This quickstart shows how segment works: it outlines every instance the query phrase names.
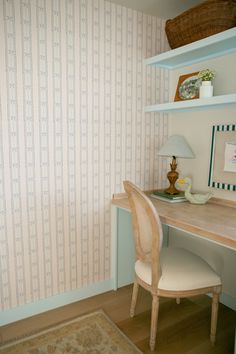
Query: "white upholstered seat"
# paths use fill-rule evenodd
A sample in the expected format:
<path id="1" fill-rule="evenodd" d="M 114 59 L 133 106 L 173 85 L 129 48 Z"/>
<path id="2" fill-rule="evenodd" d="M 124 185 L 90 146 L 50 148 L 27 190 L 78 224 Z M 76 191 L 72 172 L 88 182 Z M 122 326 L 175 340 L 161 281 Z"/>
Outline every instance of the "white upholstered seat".
<path id="1" fill-rule="evenodd" d="M 159 297 L 171 297 L 179 299 L 183 297 L 187 297 L 202 294 L 212 293 L 212 305 L 211 328 L 210 339 L 213 344 L 215 341 L 217 320 L 219 296 L 221 289 L 221 279 L 207 263 L 198 256 L 186 250 L 179 248 L 162 248 L 162 241 L 163 239 L 162 228 L 159 216 L 151 201 L 140 189 L 130 182 L 124 180 L 124 187 L 128 197 L 131 209 L 133 230 L 135 245 L 136 256 L 135 271 L 135 276 L 130 313 L 133 317 L 137 300 L 139 284 L 152 294 L 152 308 L 150 338 L 150 347 L 153 351 L 155 347 L 159 306 Z"/>
<path id="2" fill-rule="evenodd" d="M 208 287 L 210 283 L 212 286 L 216 286 L 221 285 L 221 279 L 209 265 L 203 259 L 192 253 L 181 248 L 163 248 L 160 255 L 161 275 L 157 286 L 159 289 L 171 291 L 184 291 Z M 151 263 L 138 260 L 135 264 L 135 272 L 140 279 L 150 285 L 151 285 L 152 273 Z"/>

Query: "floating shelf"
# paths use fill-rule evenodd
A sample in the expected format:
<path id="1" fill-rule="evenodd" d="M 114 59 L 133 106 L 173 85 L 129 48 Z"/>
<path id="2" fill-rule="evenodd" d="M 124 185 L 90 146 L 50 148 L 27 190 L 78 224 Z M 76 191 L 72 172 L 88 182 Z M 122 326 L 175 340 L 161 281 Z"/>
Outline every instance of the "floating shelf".
<path id="1" fill-rule="evenodd" d="M 163 68 L 172 69 L 189 65 L 206 60 L 212 59 L 216 57 L 222 56 L 226 54 L 232 53 L 236 51 L 236 27 L 225 31 L 211 36 L 189 44 L 163 53 L 145 60 L 145 65 L 156 65 Z"/>
<path id="2" fill-rule="evenodd" d="M 147 106 L 145 108 L 145 112 L 170 112 L 179 111 L 194 110 L 204 108 L 214 108 L 220 106 L 232 105 L 236 105 L 236 93 L 232 94 L 218 96 L 214 96 L 210 98 L 197 99 L 181 101 L 166 103 L 159 104 Z"/>

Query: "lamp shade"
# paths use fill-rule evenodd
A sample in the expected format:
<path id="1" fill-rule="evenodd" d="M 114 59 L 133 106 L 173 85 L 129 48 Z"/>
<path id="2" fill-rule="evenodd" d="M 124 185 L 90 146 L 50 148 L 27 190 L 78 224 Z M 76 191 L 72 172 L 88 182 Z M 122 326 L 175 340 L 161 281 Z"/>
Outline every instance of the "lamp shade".
<path id="1" fill-rule="evenodd" d="M 170 136 L 166 143 L 162 146 L 158 153 L 158 155 L 163 156 L 173 156 L 183 158 L 194 158 L 195 156 L 191 148 L 184 137 L 180 135 L 174 135 Z"/>

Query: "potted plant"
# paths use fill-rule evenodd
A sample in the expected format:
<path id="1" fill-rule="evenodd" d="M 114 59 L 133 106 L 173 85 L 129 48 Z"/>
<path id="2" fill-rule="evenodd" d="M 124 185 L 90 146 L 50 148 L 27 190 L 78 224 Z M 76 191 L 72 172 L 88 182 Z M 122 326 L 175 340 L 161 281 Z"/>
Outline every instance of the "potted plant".
<path id="1" fill-rule="evenodd" d="M 198 77 L 201 81 L 201 84 L 199 92 L 199 97 L 202 98 L 212 97 L 213 95 L 213 90 L 212 81 L 215 77 L 215 71 L 208 69 L 204 69 L 206 70 L 202 70 L 198 73 Z"/>

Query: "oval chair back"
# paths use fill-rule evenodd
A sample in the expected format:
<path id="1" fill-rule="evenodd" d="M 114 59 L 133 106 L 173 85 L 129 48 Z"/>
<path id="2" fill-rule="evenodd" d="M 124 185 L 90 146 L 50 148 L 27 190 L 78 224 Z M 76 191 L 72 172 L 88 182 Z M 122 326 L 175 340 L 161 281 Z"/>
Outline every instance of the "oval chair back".
<path id="1" fill-rule="evenodd" d="M 159 264 L 159 259 L 160 251 L 162 246 L 163 236 L 162 228 L 159 216 L 155 208 L 152 203 L 146 195 L 136 186 L 132 183 L 128 181 L 123 181 L 124 188 L 128 196 L 129 201 L 131 210 L 132 221 L 134 237 L 136 255 L 136 259 L 145 262 L 151 263 L 152 267 L 152 282 L 151 287 L 157 288 L 158 281 L 161 275 L 161 270 Z"/>

